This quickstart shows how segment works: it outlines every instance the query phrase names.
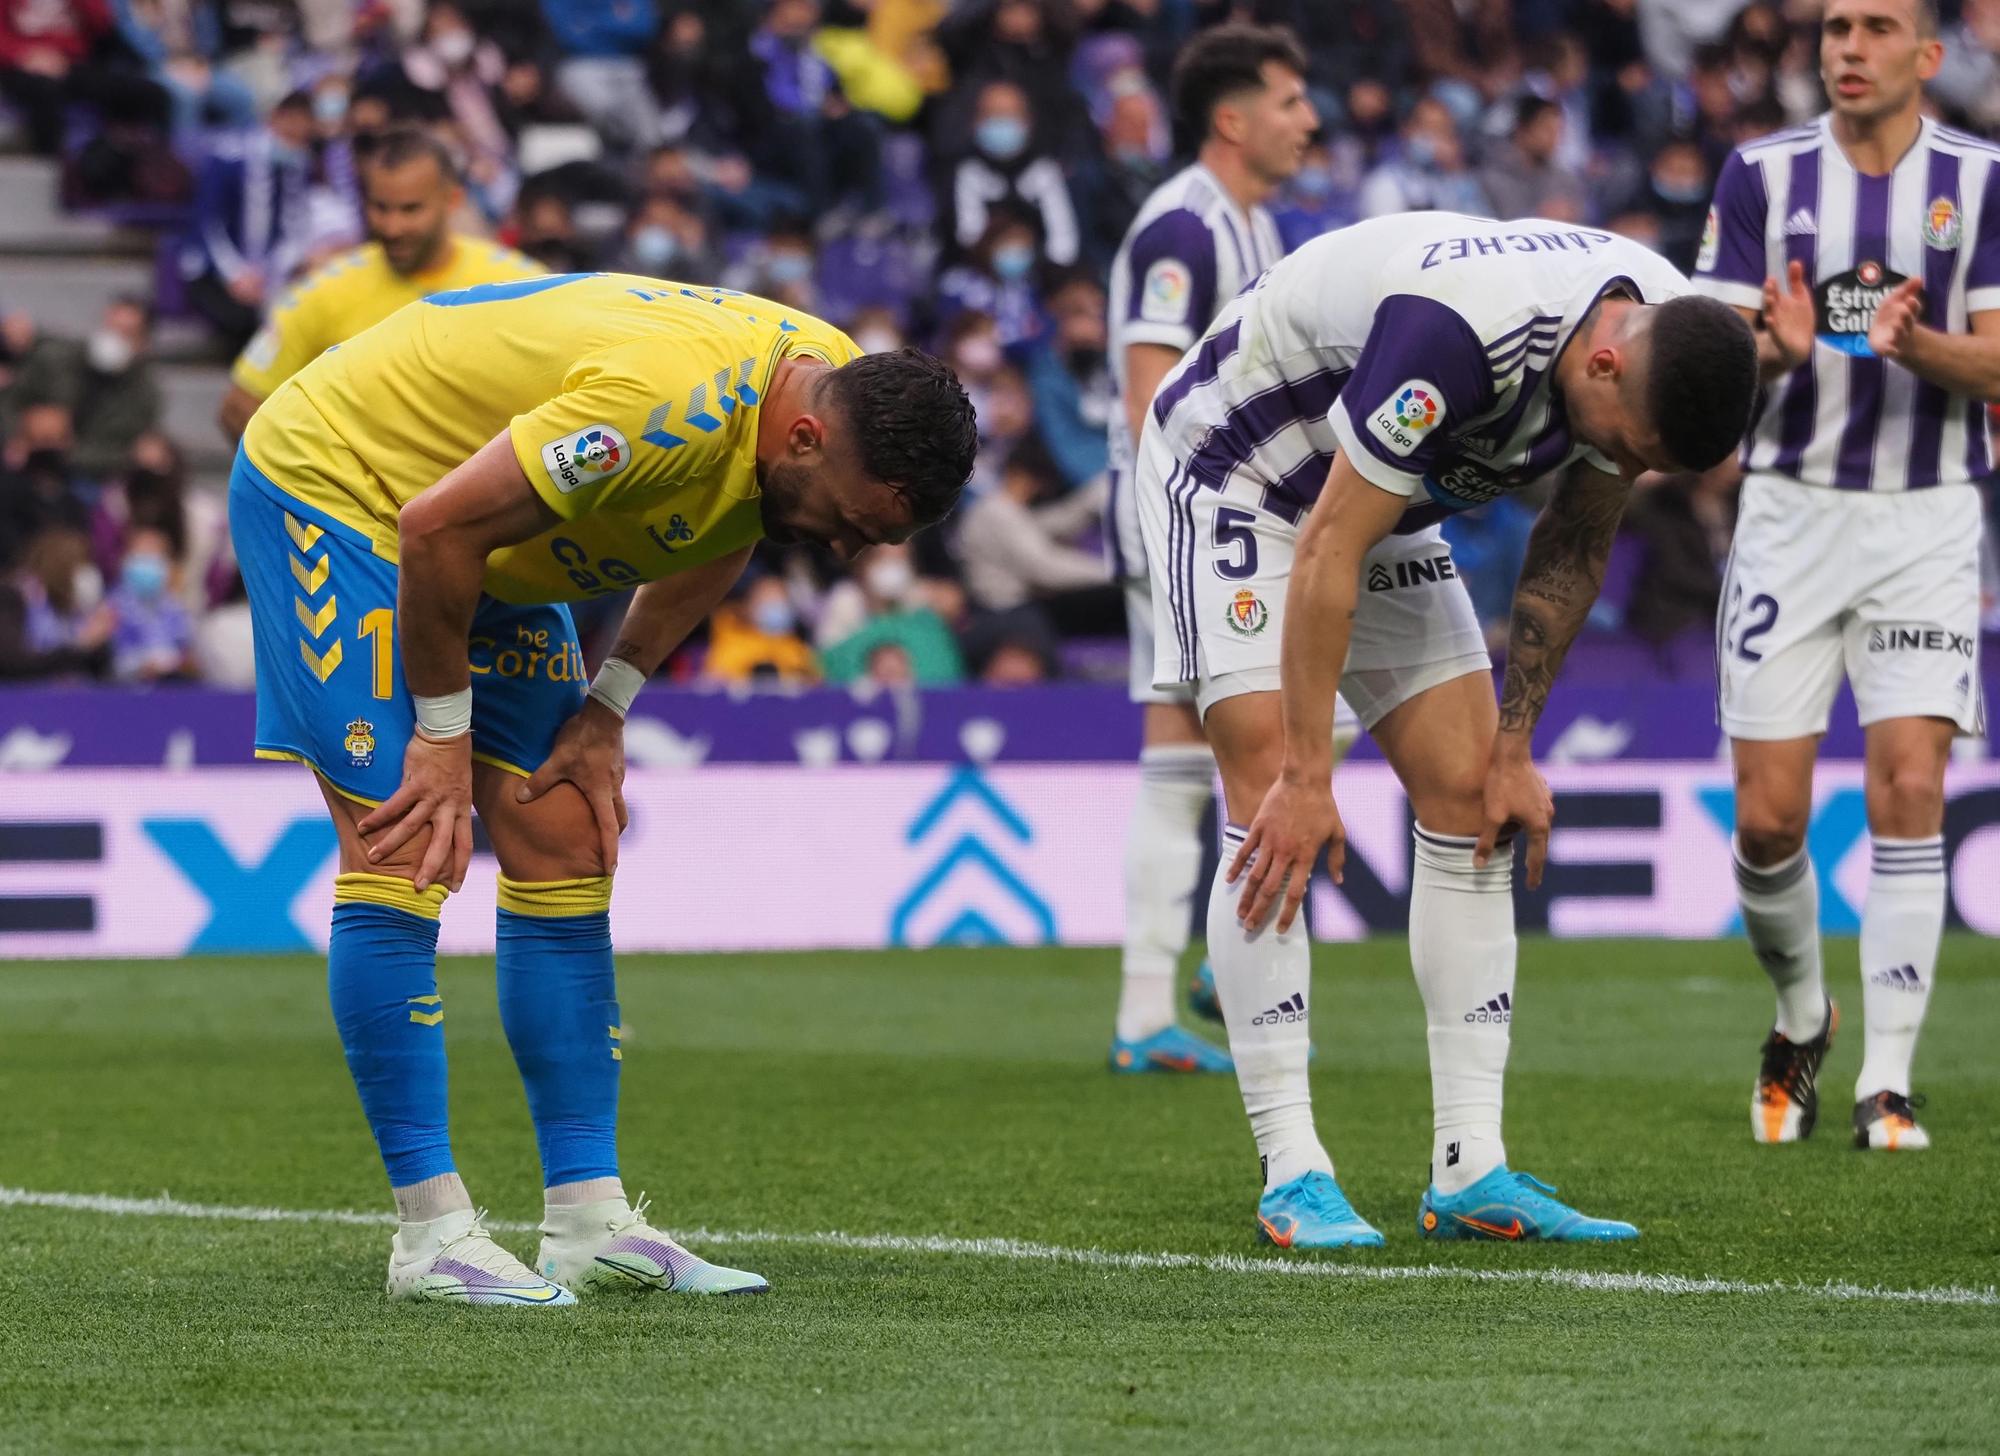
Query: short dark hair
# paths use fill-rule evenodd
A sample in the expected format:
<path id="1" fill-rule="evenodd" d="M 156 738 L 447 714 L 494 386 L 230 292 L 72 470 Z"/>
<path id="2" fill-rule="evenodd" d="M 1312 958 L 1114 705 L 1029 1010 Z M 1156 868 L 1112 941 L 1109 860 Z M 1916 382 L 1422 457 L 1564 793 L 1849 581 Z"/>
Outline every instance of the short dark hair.
<path id="1" fill-rule="evenodd" d="M 1672 299 L 1654 309 L 1650 330 L 1650 370 L 1647 386 L 1647 407 L 1666 453 L 1682 468 L 1703 472 L 1724 460 L 1738 447 L 1747 428 L 1758 390 L 1757 346 L 1751 328 L 1733 308 L 1713 298 L 1691 294 Z"/>
<path id="2" fill-rule="evenodd" d="M 824 384 L 848 425 L 864 470 L 873 478 L 886 483 L 908 502 L 916 525 L 933 525 L 950 513 L 971 473 L 978 442 L 975 409 L 953 371 L 933 356 L 908 347 L 894 351 L 862 356 L 827 373 Z"/>
<path id="3" fill-rule="evenodd" d="M 458 165 L 451 148 L 435 133 L 423 127 L 411 125 L 395 125 L 376 134 L 368 150 L 368 167 L 394 169 L 425 158 L 434 162 L 446 183 L 455 185 L 459 179 Z"/>
<path id="4" fill-rule="evenodd" d="M 1544 115 L 1552 111 L 1560 111 L 1559 103 L 1531 92 L 1521 96 L 1515 103 L 1512 131 L 1517 135 L 1540 121 Z"/>
<path id="5" fill-rule="evenodd" d="M 1226 24 L 1201 32 L 1184 47 L 1174 65 L 1170 85 L 1173 115 L 1189 147 L 1198 148 L 1209 137 L 1216 106 L 1233 96 L 1265 85 L 1262 69 L 1266 62 L 1277 63 L 1304 77 L 1309 65 L 1296 35 L 1288 27 Z"/>

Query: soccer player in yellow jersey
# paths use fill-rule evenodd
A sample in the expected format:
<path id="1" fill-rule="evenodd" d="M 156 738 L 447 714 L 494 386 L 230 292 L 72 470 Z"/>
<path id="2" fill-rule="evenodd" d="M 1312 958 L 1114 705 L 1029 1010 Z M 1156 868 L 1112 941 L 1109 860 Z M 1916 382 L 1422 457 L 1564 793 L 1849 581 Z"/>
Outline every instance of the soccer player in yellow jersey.
<path id="1" fill-rule="evenodd" d="M 304 367 L 250 420 L 230 482 L 231 523 L 256 625 L 259 756 L 298 759 L 314 768 L 340 840 L 328 970 L 335 1021 L 399 1207 L 388 1285 L 394 1297 L 549 1306 L 615 1283 L 711 1294 L 763 1290 L 761 1277 L 708 1264 L 651 1227 L 621 1186 L 614 1138 L 621 1038 L 608 915 L 620 827 L 623 714 L 641 682 L 725 594 L 759 539 L 820 542 L 844 558 L 944 517 L 970 473 L 977 438 L 971 404 L 948 369 L 916 351 L 864 356 L 843 333 L 769 300 L 623 275 L 570 274 L 435 293 Z M 501 1018 L 526 1088 L 547 1190 L 543 1243 L 532 1271 L 486 1236 L 455 1168 L 447 1132 L 442 1003 L 434 976 L 438 910 L 467 874 L 475 805 L 500 863 L 497 970 Z M 568 603 L 636 588 L 612 656 L 586 688 Z"/>
<path id="2" fill-rule="evenodd" d="M 454 161 L 443 141 L 412 126 L 385 132 L 362 173 L 364 213 L 372 241 L 329 262 L 286 290 L 232 367 L 230 388 L 219 410 L 218 424 L 231 441 L 238 441 L 257 406 L 318 355 L 376 324 L 406 304 L 434 292 L 541 275 L 546 271 L 532 260 L 492 240 L 451 232 L 448 222 L 464 197 Z"/>

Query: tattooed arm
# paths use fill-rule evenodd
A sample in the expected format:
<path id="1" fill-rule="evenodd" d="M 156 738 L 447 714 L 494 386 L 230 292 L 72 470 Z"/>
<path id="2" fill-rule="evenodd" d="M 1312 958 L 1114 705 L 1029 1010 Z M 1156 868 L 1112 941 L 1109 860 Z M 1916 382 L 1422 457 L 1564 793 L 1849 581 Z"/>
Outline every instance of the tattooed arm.
<path id="1" fill-rule="evenodd" d="M 1532 763 L 1531 740 L 1559 668 L 1599 593 L 1617 527 L 1627 503 L 1630 482 L 1581 465 L 1567 474 L 1533 528 L 1515 593 L 1496 737 L 1485 791 L 1487 824 L 1475 856 L 1481 864 L 1507 825 L 1517 825 L 1528 834 L 1528 882 L 1531 888 L 1540 884 L 1553 812 L 1548 789 Z"/>

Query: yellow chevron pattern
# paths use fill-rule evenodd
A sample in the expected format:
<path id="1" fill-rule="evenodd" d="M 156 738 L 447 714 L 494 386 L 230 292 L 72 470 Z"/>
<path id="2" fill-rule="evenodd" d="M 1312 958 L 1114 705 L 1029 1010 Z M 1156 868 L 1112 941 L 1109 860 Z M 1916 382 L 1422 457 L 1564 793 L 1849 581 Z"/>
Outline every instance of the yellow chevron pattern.
<path id="1" fill-rule="evenodd" d="M 311 611 L 304 598 L 295 598 L 295 610 L 300 624 L 314 637 L 322 636 L 334 619 L 337 607 L 337 598 L 330 595 L 327 601 L 316 613 Z"/>
<path id="2" fill-rule="evenodd" d="M 340 664 L 343 654 L 343 645 L 337 638 L 323 655 L 315 654 L 307 643 L 302 640 L 299 645 L 302 659 L 307 667 L 314 673 L 320 682 L 324 683 Z"/>
<path id="3" fill-rule="evenodd" d="M 309 566 L 307 562 L 297 557 L 290 558 L 291 571 L 301 590 L 308 595 L 316 594 L 325 583 L 330 571 L 330 555 L 321 557 L 316 565 Z"/>
<path id="4" fill-rule="evenodd" d="M 284 516 L 286 530 L 297 550 L 302 554 L 310 550 L 323 534 L 323 527 L 302 522 L 287 511 Z"/>
<path id="5" fill-rule="evenodd" d="M 439 1009 L 428 1012 L 410 1010 L 409 1017 L 411 1022 L 426 1026 L 435 1026 L 440 1024 L 444 1017 L 441 995 L 433 994 L 425 996 L 410 998 L 407 1003 L 412 1006 L 431 1006 Z"/>
<path id="6" fill-rule="evenodd" d="M 610 1039 L 614 1044 L 611 1048 L 611 1058 L 616 1061 L 622 1061 L 622 1050 L 616 1043 L 622 1040 L 623 1026 L 608 1026 L 607 1031 Z"/>

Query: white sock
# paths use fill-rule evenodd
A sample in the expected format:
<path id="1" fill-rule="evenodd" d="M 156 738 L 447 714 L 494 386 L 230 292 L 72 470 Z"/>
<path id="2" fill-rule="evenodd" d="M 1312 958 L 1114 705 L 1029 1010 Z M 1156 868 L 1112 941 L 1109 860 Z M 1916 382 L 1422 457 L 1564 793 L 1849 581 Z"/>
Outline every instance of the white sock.
<path id="1" fill-rule="evenodd" d="M 1413 969 L 1425 1007 L 1434 1104 L 1431 1181 L 1446 1195 L 1463 1190 L 1506 1161 L 1501 1131 L 1504 1073 L 1510 1042 L 1517 946 L 1511 886 L 1513 845 L 1498 846 L 1484 870 L 1473 867 L 1474 838 L 1438 835 L 1418 825 L 1414 831 L 1409 939 Z"/>
<path id="2" fill-rule="evenodd" d="M 392 1189 L 399 1220 L 402 1224 L 426 1224 L 448 1213 L 471 1210 L 473 1206 L 460 1175 L 452 1172 Z"/>
<path id="3" fill-rule="evenodd" d="M 1202 859 L 1201 824 L 1213 796 L 1214 758 L 1206 744 L 1176 744 L 1145 748 L 1140 755 L 1140 785 L 1129 825 L 1125 859 L 1126 925 L 1116 1036 L 1123 1040 L 1141 1040 L 1175 1023 L 1175 972 L 1189 938 L 1192 900 Z"/>
<path id="4" fill-rule="evenodd" d="M 1912 1059 L 1931 992 L 1945 912 L 1946 876 L 1942 837 L 1915 840 L 1874 839 L 1871 876 L 1861 924 L 1861 964 L 1865 1018 L 1863 1064 L 1857 1083 L 1857 1102 L 1885 1090 L 1909 1096 Z"/>
<path id="5" fill-rule="evenodd" d="M 1816 874 L 1805 848 L 1778 864 L 1761 868 L 1748 864 L 1739 841 L 1732 841 L 1738 894 L 1748 940 L 1777 992 L 1776 1030 L 1792 1042 L 1812 1041 L 1825 1027 L 1827 1012 L 1818 924 L 1819 904 Z"/>
<path id="6" fill-rule="evenodd" d="M 1310 951 L 1303 916 L 1282 936 L 1273 929 L 1275 916 L 1254 934 L 1239 925 L 1236 912 L 1243 885 L 1226 882 L 1227 866 L 1244 840 L 1244 829 L 1231 825 L 1225 831 L 1221 860 L 1211 888 L 1207 924 L 1209 951 L 1242 1097 L 1259 1152 L 1267 1191 L 1314 1170 L 1333 1173 L 1333 1164 L 1314 1130 L 1308 1074 L 1310 1043 L 1307 1009 L 1310 975 Z"/>
<path id="7" fill-rule="evenodd" d="M 545 1206 L 558 1207 L 591 1204 L 613 1199 L 623 1201 L 625 1197 L 621 1179 L 615 1176 L 573 1182 L 545 1188 Z"/>

